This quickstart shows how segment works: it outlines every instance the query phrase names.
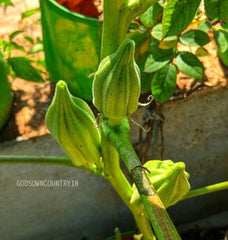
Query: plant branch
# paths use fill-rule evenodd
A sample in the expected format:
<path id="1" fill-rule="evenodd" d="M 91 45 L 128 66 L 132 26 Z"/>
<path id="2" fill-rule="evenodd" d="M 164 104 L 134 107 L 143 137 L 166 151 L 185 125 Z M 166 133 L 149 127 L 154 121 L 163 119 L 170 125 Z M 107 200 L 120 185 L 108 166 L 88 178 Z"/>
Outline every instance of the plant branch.
<path id="1" fill-rule="evenodd" d="M 224 181 L 224 182 L 219 183 L 211 185 L 210 185 L 200 188 L 189 191 L 187 194 L 182 200 L 188 199 L 190 198 L 199 196 L 215 192 L 217 191 L 226 190 L 228 189 L 228 181 Z"/>
<path id="2" fill-rule="evenodd" d="M 120 8 L 121 10 L 123 4 L 123 0 L 104 0 L 104 11 L 103 16 L 104 20 L 103 21 L 102 34 L 101 55 L 101 60 L 107 56 L 115 52 L 121 43 L 126 37 L 127 31 L 129 26 L 124 19 L 125 18 L 123 14 L 121 13 Z"/>
<path id="3" fill-rule="evenodd" d="M 129 124 L 127 119 L 123 119 L 119 126 L 110 127 L 107 119 L 103 118 L 101 121 L 101 125 L 105 135 L 113 145 L 116 149 L 128 170 L 130 175 L 135 183 L 148 216 L 155 232 L 159 240 L 179 240 L 180 237 L 168 214 L 155 189 L 152 184 L 149 180 L 141 163 L 137 155 L 134 150 L 129 138 Z"/>
<path id="4" fill-rule="evenodd" d="M 104 162 L 104 170 L 106 177 L 115 190 L 129 209 L 130 209 L 134 217 L 138 227 L 140 231 L 143 235 L 145 240 L 154 240 L 156 239 L 151 229 L 150 224 L 147 217 L 146 216 L 145 210 L 141 206 L 136 203 L 132 203 L 130 202 L 132 194 L 132 190 L 131 186 L 122 171 L 119 165 L 119 156 L 116 150 L 111 143 L 107 138 L 104 133 L 102 128 L 101 127 L 102 137 L 102 155 Z"/>
<path id="5" fill-rule="evenodd" d="M 88 164 L 87 164 L 80 166 L 75 166 L 69 158 L 65 156 L 45 156 L 25 155 L 0 155 L 0 164 L 37 164 L 54 165 L 58 165 L 72 167 L 81 169 L 85 170 L 90 171 L 99 176 L 103 176 L 103 172 L 96 168 L 96 166 L 91 166 Z"/>
<path id="6" fill-rule="evenodd" d="M 124 39 L 126 38 L 129 26 L 132 20 L 137 16 L 143 13 L 148 7 L 157 2 L 157 0 L 104 0 L 104 9 L 102 33 L 101 56 L 101 60 L 107 56 L 115 52 Z"/>
<path id="7" fill-rule="evenodd" d="M 66 166 L 75 167 L 69 158 L 64 156 L 44 156 L 26 155 L 0 155 L 0 163 L 12 164 L 19 163 L 19 164 L 23 163 L 32 164 L 38 164 L 57 165 L 62 165 Z"/>
<path id="8" fill-rule="evenodd" d="M 140 15 L 148 9 L 151 5 L 155 4 L 158 0 L 128 0 L 124 5 L 122 9 L 123 12 L 128 15 L 129 21 L 130 22 L 135 18 Z"/>

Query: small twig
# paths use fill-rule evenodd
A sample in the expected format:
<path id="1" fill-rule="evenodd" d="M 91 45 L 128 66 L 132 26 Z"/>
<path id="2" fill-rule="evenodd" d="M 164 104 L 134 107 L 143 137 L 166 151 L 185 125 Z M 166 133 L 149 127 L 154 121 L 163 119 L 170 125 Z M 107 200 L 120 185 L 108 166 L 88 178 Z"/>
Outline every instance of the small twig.
<path id="1" fill-rule="evenodd" d="M 0 163 L 5 164 L 13 164 L 17 163 L 22 164 L 20 163 L 33 164 L 38 164 L 57 165 L 62 165 L 66 166 L 75 167 L 75 166 L 70 159 L 70 158 L 63 156 L 44 156 L 26 155 L 0 155 Z"/>
<path id="2" fill-rule="evenodd" d="M 189 191 L 185 197 L 184 196 L 183 200 L 186 199 L 199 196 L 204 195 L 210 193 L 217 192 L 215 191 L 227 190 L 228 188 L 228 181 L 224 181 L 226 182 L 223 182 L 211 185 L 196 189 Z"/>
<path id="3" fill-rule="evenodd" d="M 141 125 L 134 120 L 135 119 L 130 118 L 131 123 L 132 122 L 141 129 L 143 130 L 143 132 L 147 133 L 152 129 L 150 128 L 146 129 Z"/>

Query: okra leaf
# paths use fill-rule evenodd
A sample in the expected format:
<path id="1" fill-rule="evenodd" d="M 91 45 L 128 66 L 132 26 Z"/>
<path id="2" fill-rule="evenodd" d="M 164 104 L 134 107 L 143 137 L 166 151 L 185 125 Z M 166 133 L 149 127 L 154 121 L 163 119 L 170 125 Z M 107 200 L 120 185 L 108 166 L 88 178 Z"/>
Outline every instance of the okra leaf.
<path id="1" fill-rule="evenodd" d="M 176 58 L 176 64 L 179 70 L 180 70 L 185 74 L 197 80 L 202 80 L 204 76 L 204 68 L 202 64 L 195 55 L 191 54 L 193 53 L 182 51 L 184 52 L 179 52 Z"/>
<path id="2" fill-rule="evenodd" d="M 162 28 L 163 36 L 172 35 L 178 35 L 190 24 L 193 19 L 200 4 L 201 0 L 173 0 L 169 0 L 165 6 L 163 13 L 162 26 Z"/>
<path id="3" fill-rule="evenodd" d="M 140 19 L 142 23 L 145 27 L 150 28 L 152 27 L 158 22 L 159 16 L 162 12 L 163 9 L 159 3 L 156 3 L 154 4 L 145 11 L 140 17 Z"/>
<path id="4" fill-rule="evenodd" d="M 180 42 L 186 45 L 193 46 L 203 46 L 210 42 L 210 39 L 208 35 L 204 32 L 200 30 L 189 30 L 180 36 Z"/>
<path id="5" fill-rule="evenodd" d="M 31 65 L 32 62 L 28 59 L 25 57 L 13 57 L 8 59 L 9 64 L 12 66 L 13 71 L 14 71 L 16 76 L 23 79 L 34 82 L 43 82 L 41 75 L 39 70 L 35 68 Z"/>
<path id="6" fill-rule="evenodd" d="M 169 65 L 166 65 L 158 71 L 157 71 L 152 80 L 151 90 L 154 97 L 156 101 L 160 102 L 164 102 L 168 100 L 173 94 L 175 90 L 176 84 L 177 70 L 176 66 L 172 64 L 167 64 Z"/>
<path id="7" fill-rule="evenodd" d="M 228 21 L 228 0 L 204 0 L 205 7 L 206 13 L 206 14 L 210 19 L 215 20 L 215 19 L 223 21 Z"/>
<path id="8" fill-rule="evenodd" d="M 214 37 L 216 45 L 219 51 L 222 53 L 226 52 L 228 49 L 228 32 L 224 30 L 214 30 Z"/>
<path id="9" fill-rule="evenodd" d="M 146 60 L 145 64 L 145 68 L 144 71 L 149 73 L 151 72 L 155 72 L 160 69 L 167 64 L 173 59 L 174 55 L 174 50 L 172 49 L 165 50 L 158 47 L 159 43 L 155 41 L 152 41 L 150 45 L 149 50 L 150 53 Z"/>

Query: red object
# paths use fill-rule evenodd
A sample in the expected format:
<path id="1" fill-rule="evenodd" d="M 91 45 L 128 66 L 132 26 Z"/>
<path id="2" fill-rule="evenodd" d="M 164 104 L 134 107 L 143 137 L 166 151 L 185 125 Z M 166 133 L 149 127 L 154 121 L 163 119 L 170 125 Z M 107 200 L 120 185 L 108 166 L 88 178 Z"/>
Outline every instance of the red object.
<path id="1" fill-rule="evenodd" d="M 88 17 L 98 18 L 99 14 L 100 14 L 97 9 L 93 2 L 93 0 L 56 0 L 59 4 L 65 7 L 71 11 L 73 11 L 84 15 Z"/>

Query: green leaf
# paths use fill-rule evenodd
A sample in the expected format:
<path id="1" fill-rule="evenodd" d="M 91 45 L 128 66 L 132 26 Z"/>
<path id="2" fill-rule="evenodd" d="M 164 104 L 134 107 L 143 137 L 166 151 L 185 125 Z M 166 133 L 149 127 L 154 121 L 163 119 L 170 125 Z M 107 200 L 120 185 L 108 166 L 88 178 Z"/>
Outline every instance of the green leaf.
<path id="1" fill-rule="evenodd" d="M 151 34 L 153 37 L 154 38 L 158 40 L 159 41 L 161 41 L 162 37 L 162 24 L 160 23 L 156 25 L 155 25 L 152 30 Z"/>
<path id="2" fill-rule="evenodd" d="M 25 57 L 12 57 L 14 58 L 9 58 L 8 61 L 12 67 L 17 77 L 30 81 L 35 82 L 43 82 L 41 75 L 39 70 L 35 68 L 31 65 L 31 61 Z"/>
<path id="3" fill-rule="evenodd" d="M 24 31 L 19 30 L 18 31 L 14 31 L 14 32 L 10 34 L 9 39 L 10 37 L 10 41 L 11 41 L 19 34 L 23 32 Z"/>
<path id="4" fill-rule="evenodd" d="M 32 15 L 36 14 L 36 13 L 40 12 L 40 8 L 37 8 L 33 9 L 23 12 L 21 16 L 21 19 L 24 19 L 31 16 Z"/>
<path id="5" fill-rule="evenodd" d="M 36 61 L 36 64 L 42 68 L 46 69 L 46 64 L 44 56 L 43 58 L 38 58 L 40 59 Z"/>
<path id="6" fill-rule="evenodd" d="M 142 23 L 145 27 L 150 28 L 154 26 L 158 21 L 160 13 L 161 14 L 163 10 L 163 9 L 159 3 L 156 3 L 154 4 L 145 11 L 140 17 L 140 19 Z"/>
<path id="7" fill-rule="evenodd" d="M 40 18 L 38 19 L 37 19 L 36 23 L 39 24 L 43 23 L 42 22 L 41 18 Z"/>
<path id="8" fill-rule="evenodd" d="M 145 62 L 149 54 L 149 52 L 147 51 L 143 53 L 138 56 L 136 62 L 141 72 L 141 90 L 142 92 L 146 92 L 150 90 L 151 86 L 151 82 L 153 77 L 155 73 L 150 73 L 144 72 L 145 64 Z"/>
<path id="9" fill-rule="evenodd" d="M 30 51 L 30 53 L 35 53 L 43 51 L 43 43 L 38 43 L 34 45 Z"/>
<path id="10" fill-rule="evenodd" d="M 204 22 L 197 25 L 199 26 L 197 26 L 199 30 L 206 32 L 208 32 L 212 27 L 212 25 L 207 21 Z"/>
<path id="11" fill-rule="evenodd" d="M 8 44 L 7 41 L 0 39 L 0 49 L 2 48 L 6 48 L 4 47 Z"/>
<path id="12" fill-rule="evenodd" d="M 228 0 L 204 0 L 206 13 L 209 18 L 213 20 L 215 20 L 215 19 L 227 22 L 228 20 Z"/>
<path id="13" fill-rule="evenodd" d="M 178 37 L 176 36 L 169 36 L 165 38 L 159 43 L 159 48 L 164 49 L 170 49 L 176 47 L 178 39 Z"/>
<path id="14" fill-rule="evenodd" d="M 11 41 L 13 42 L 7 42 L 4 47 L 5 49 L 3 50 L 8 51 L 19 50 L 25 52 L 26 52 L 25 48 L 21 45 L 17 44 L 18 43 Z"/>
<path id="15" fill-rule="evenodd" d="M 175 65 L 171 64 L 170 65 L 166 65 L 157 72 L 156 73 L 153 78 L 152 83 L 151 89 L 152 93 L 156 101 L 160 102 L 164 102 L 168 100 L 173 94 L 175 90 L 176 85 L 177 69 Z"/>
<path id="16" fill-rule="evenodd" d="M 204 32 L 200 30 L 189 30 L 180 36 L 180 42 L 186 45 L 193 46 L 203 46 L 210 42 L 210 39 L 208 35 Z"/>
<path id="17" fill-rule="evenodd" d="M 216 45 L 219 51 L 222 53 L 226 52 L 228 49 L 228 32 L 223 30 L 214 30 L 214 37 Z"/>
<path id="18" fill-rule="evenodd" d="M 214 30 L 214 37 L 217 48 L 217 52 L 220 59 L 223 63 L 224 65 L 228 66 L 228 33 L 227 29 L 220 29 L 218 30 Z"/>
<path id="19" fill-rule="evenodd" d="M 150 53 L 146 61 L 144 71 L 147 72 L 154 72 L 158 70 L 167 64 L 173 59 L 174 55 L 174 50 L 172 49 L 164 50 L 159 48 L 158 44 L 159 44 L 158 42 L 154 41 L 152 41 L 150 45 L 149 50 Z"/>
<path id="20" fill-rule="evenodd" d="M 228 67 L 228 49 L 226 52 L 222 53 L 218 50 L 218 55 L 223 64 Z"/>
<path id="21" fill-rule="evenodd" d="M 162 24 L 162 28 L 163 36 L 172 35 L 178 35 L 185 29 L 186 29 L 193 19 L 200 4 L 201 0 L 169 0 L 165 6 L 163 14 Z"/>
<path id="22" fill-rule="evenodd" d="M 32 38 L 28 36 L 24 36 L 24 39 L 29 42 L 29 43 L 34 44 L 34 42 Z"/>
<path id="23" fill-rule="evenodd" d="M 4 62 L 2 53 L 0 51 L 0 129 L 3 127 L 7 120 L 10 114 L 12 102 L 13 100 L 13 93 L 11 89 L 11 87 L 7 77 L 7 74 L 5 66 L 5 62 Z"/>
<path id="24" fill-rule="evenodd" d="M 14 6 L 14 5 L 11 0 L 0 0 L 0 6 Z"/>
<path id="25" fill-rule="evenodd" d="M 141 31 L 135 30 L 137 31 L 134 31 L 130 33 L 128 33 L 128 37 L 132 39 L 135 43 L 135 52 L 137 52 L 142 45 L 150 35 L 151 34 L 147 31 L 143 33 L 139 32 Z"/>
<path id="26" fill-rule="evenodd" d="M 208 51 L 202 47 L 198 47 L 196 50 L 195 55 L 201 57 L 208 56 Z"/>
<path id="27" fill-rule="evenodd" d="M 176 62 L 178 69 L 182 71 L 185 74 L 197 80 L 202 80 L 204 76 L 204 68 L 202 64 L 195 55 L 191 54 L 193 53 L 183 51 L 183 52 L 178 53 L 177 57 L 176 58 Z"/>

